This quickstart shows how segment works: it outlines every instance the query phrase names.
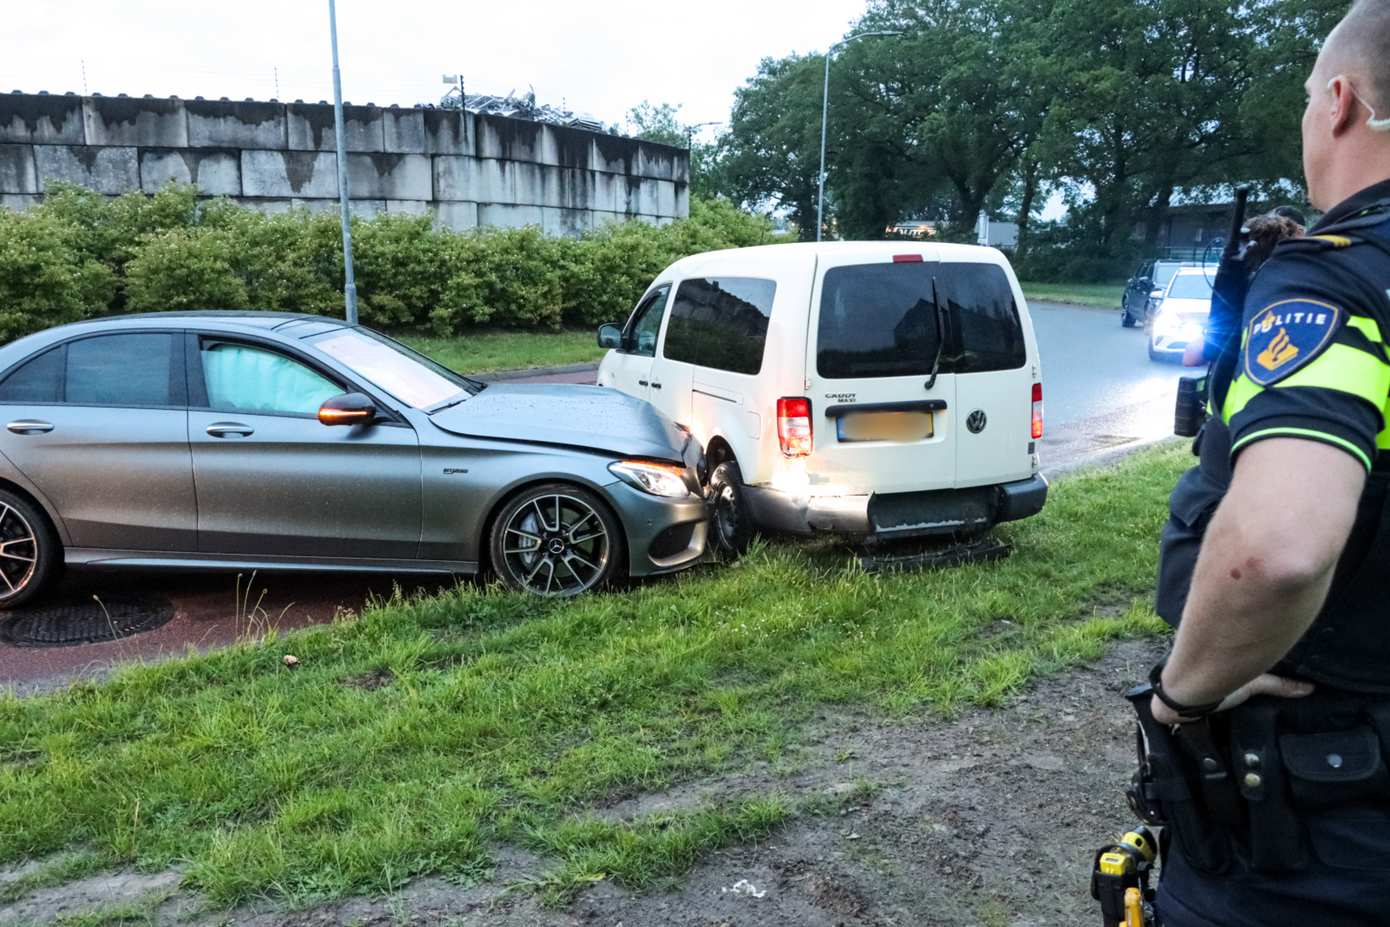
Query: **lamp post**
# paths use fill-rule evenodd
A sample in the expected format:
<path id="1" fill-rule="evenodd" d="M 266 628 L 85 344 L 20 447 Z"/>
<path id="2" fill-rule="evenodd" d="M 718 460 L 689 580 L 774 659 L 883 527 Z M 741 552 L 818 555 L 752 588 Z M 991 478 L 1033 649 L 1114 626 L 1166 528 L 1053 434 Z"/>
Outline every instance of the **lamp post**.
<path id="1" fill-rule="evenodd" d="M 718 125 L 722 125 L 723 121 L 707 121 L 686 126 L 687 144 L 688 149 L 693 146 L 693 135 L 701 128 Z"/>
<path id="2" fill-rule="evenodd" d="M 358 324 L 358 308 L 352 252 L 348 174 L 344 133 L 344 122 L 334 0 L 328 0 L 330 24 L 334 97 L 335 139 L 341 218 L 345 276 L 344 292 L 347 323 L 354 326 Z"/>
<path id="3" fill-rule="evenodd" d="M 824 191 L 826 176 L 825 166 L 827 138 L 829 70 L 831 57 L 835 50 L 858 38 L 885 36 L 899 36 L 904 34 L 900 31 L 871 31 L 852 35 L 832 45 L 827 51 L 825 56 L 820 154 L 820 168 L 818 174 L 817 219 L 816 242 L 822 241 Z"/>

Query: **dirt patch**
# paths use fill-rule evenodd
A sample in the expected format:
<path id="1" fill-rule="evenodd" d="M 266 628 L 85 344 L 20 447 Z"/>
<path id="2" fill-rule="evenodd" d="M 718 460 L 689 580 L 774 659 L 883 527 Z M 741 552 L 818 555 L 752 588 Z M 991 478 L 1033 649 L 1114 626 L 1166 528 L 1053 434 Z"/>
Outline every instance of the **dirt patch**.
<path id="1" fill-rule="evenodd" d="M 1065 927 L 1099 920 L 1086 882 L 1094 848 L 1132 823 L 1121 789 L 1132 768 L 1131 721 L 1119 693 L 1142 677 L 1161 648 L 1156 642 L 1115 644 L 1098 664 L 1044 681 L 1001 710 L 974 710 L 949 723 L 922 721 L 890 724 L 863 716 L 826 716 L 792 769 L 764 767 L 613 803 L 597 812 L 611 819 L 629 819 L 777 791 L 799 798 L 825 796 L 832 811 L 800 818 L 760 843 L 715 852 L 669 892 L 635 894 L 608 882 L 596 884 L 564 910 L 545 910 L 525 885 L 546 874 L 553 862 L 510 848 L 498 848 L 492 879 L 469 887 L 437 879 L 420 880 L 388 898 L 360 898 L 301 912 L 264 908 L 191 916 L 192 899 L 178 895 L 159 910 L 159 923 L 230 924 L 238 927 L 433 924 L 545 927 L 668 925 L 672 927 L 838 927 L 852 925 L 983 925 L 987 927 Z M 49 918 L 64 890 L 45 890 L 46 907 L 28 909 Z M 64 899 L 62 912 L 76 911 L 75 903 Z"/>
<path id="2" fill-rule="evenodd" d="M 341 680 L 342 684 L 369 691 L 379 689 L 388 685 L 394 681 L 394 674 L 388 669 L 378 669 L 371 672 L 359 675 L 347 677 Z"/>
<path id="3" fill-rule="evenodd" d="M 150 874 L 126 871 L 98 875 L 74 881 L 61 886 L 39 889 L 9 905 L 0 907 L 0 924 L 5 927 L 54 923 L 90 912 L 159 904 L 174 892 L 182 878 L 182 873 L 170 872 Z M 35 864 L 29 871 L 38 869 Z"/>

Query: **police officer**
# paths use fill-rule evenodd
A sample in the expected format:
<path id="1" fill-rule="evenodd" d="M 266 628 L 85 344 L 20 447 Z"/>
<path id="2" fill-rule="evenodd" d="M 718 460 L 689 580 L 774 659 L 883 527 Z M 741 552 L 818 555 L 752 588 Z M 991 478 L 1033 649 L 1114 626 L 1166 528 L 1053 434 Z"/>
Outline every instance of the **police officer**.
<path id="1" fill-rule="evenodd" d="M 1199 440 L 1200 463 L 1175 488 L 1163 541 L 1158 611 L 1179 627 L 1170 656 L 1154 672 L 1153 718 L 1175 729 L 1189 760 L 1182 783 L 1161 783 L 1155 793 L 1191 812 L 1169 819 L 1170 841 L 1157 903 L 1166 927 L 1242 927 L 1282 922 L 1333 927 L 1390 923 L 1390 428 L 1390 0 L 1359 0 L 1327 40 L 1306 86 L 1308 100 L 1302 130 L 1309 199 L 1326 216 L 1302 238 L 1279 244 L 1249 286 L 1240 335 L 1217 362 L 1212 375 L 1214 416 Z"/>

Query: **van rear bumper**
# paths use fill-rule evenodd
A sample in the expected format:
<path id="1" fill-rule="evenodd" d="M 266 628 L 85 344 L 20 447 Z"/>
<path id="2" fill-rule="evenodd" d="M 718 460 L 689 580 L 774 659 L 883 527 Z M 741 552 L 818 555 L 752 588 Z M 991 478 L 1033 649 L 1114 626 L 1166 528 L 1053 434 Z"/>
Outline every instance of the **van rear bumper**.
<path id="1" fill-rule="evenodd" d="M 999 523 L 1027 518 L 1040 512 L 1046 503 L 1049 483 L 1039 474 L 1028 479 L 999 485 L 962 489 L 909 493 L 839 496 L 797 497 L 764 487 L 744 487 L 745 498 L 759 527 L 768 531 L 805 535 L 823 532 L 880 539 L 939 536 L 978 533 Z"/>

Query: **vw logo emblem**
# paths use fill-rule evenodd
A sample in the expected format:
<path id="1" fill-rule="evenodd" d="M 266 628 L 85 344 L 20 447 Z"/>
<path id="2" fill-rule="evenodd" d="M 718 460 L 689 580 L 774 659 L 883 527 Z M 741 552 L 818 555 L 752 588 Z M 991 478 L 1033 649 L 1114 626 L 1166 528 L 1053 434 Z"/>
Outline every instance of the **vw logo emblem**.
<path id="1" fill-rule="evenodd" d="M 973 434 L 979 434 L 984 430 L 987 424 L 987 418 L 986 413 L 982 410 L 974 410 L 968 417 L 966 422 L 968 430 Z"/>

